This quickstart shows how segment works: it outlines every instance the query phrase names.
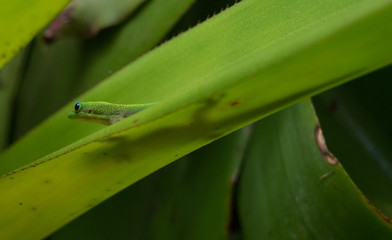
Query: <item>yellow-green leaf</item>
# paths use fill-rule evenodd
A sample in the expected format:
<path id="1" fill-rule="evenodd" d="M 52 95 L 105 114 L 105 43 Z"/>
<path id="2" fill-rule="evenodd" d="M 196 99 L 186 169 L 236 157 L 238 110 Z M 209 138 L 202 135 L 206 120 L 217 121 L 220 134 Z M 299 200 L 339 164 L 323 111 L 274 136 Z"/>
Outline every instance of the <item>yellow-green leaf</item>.
<path id="1" fill-rule="evenodd" d="M 50 0 L 44 0 L 28 1 L 17 0 L 13 1 L 2 1 L 0 4 L 0 68 L 8 61 L 34 37 L 38 31 L 44 27 L 49 21 L 55 17 L 69 0 L 58 0 L 54 1 Z"/>
<path id="2" fill-rule="evenodd" d="M 267 1 L 249 0 L 240 3 L 149 53 L 82 96 L 80 100 L 100 100 L 122 103 L 161 102 L 157 105 L 108 127 L 70 121 L 65 114 L 72 109 L 73 103 L 68 104 L 0 157 L 0 167 L 4 173 L 35 160 L 40 159 L 22 168 L 0 178 L 0 188 L 5 197 L 0 199 L 0 205 L 6 206 L 0 219 L 0 233 L 17 238 L 21 228 L 29 226 L 30 236 L 41 238 L 87 210 L 138 180 L 174 160 L 235 130 L 300 100 L 392 62 L 392 48 L 389 39 L 392 34 L 392 25 L 386 24 L 392 20 L 392 1 L 381 0 L 351 1 L 331 1 L 327 4 L 311 1 Z"/>

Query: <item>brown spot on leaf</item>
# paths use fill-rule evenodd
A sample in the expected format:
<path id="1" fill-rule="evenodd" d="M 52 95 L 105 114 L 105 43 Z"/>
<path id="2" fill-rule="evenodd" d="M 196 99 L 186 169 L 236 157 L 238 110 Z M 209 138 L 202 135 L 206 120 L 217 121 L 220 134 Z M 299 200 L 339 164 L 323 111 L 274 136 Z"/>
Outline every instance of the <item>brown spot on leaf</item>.
<path id="1" fill-rule="evenodd" d="M 339 162 L 337 158 L 328 150 L 322 130 L 319 124 L 317 124 L 314 131 L 316 142 L 318 146 L 322 156 L 327 160 L 327 162 L 331 164 L 331 165 L 335 165 Z"/>
<path id="2" fill-rule="evenodd" d="M 137 119 L 133 120 L 134 125 L 135 124 L 139 122 L 138 121 L 140 120 Z"/>
<path id="3" fill-rule="evenodd" d="M 230 106 L 235 106 L 240 104 L 240 102 L 238 101 L 232 101 L 234 102 L 230 102 Z"/>
<path id="4" fill-rule="evenodd" d="M 336 172 L 333 171 L 331 172 L 329 172 L 324 174 L 320 176 L 320 181 L 322 181 L 331 176 Z"/>

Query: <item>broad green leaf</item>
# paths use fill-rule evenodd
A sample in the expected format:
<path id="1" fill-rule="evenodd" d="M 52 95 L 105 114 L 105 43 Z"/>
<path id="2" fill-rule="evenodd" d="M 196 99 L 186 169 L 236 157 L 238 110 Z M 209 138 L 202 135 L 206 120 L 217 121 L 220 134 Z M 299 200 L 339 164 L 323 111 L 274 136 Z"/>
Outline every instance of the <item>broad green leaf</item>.
<path id="1" fill-rule="evenodd" d="M 59 0 L 57 1 L 47 0 L 25 1 L 19 0 L 13 1 L 2 1 L 0 4 L 0 69 L 8 61 L 32 39 L 38 31 L 44 27 L 51 19 L 55 17 L 66 4 L 69 0 Z"/>
<path id="2" fill-rule="evenodd" d="M 392 47 L 386 36 L 391 33 L 391 26 L 384 23 L 391 19 L 391 1 L 337 1 L 325 8 L 324 4 L 316 5 L 311 1 L 305 6 L 305 2 L 297 3 L 287 2 L 281 6 L 272 0 L 269 5 L 250 0 L 243 2 L 163 45 L 111 77 L 88 93 L 82 96 L 78 100 L 99 100 L 122 103 L 139 103 L 172 100 L 156 108 L 156 118 L 174 111 L 180 112 L 180 108 L 193 104 L 213 106 L 205 100 L 214 102 L 214 94 L 224 93 L 224 89 L 232 88 L 233 93 L 224 96 L 231 99 L 234 107 L 223 108 L 237 110 L 232 114 L 238 116 L 257 107 L 252 113 L 241 118 L 249 122 L 252 115 L 256 118 L 277 110 L 297 100 L 336 85 L 384 65 L 392 61 Z M 65 115 L 73 108 L 74 102 L 70 102 L 42 125 L 34 130 L 0 158 L 0 169 L 4 173 L 30 162 L 85 137 L 103 127 L 91 124 L 70 121 Z M 105 128 L 103 135 L 118 131 L 133 125 L 131 119 L 128 124 L 122 124 L 109 128 Z M 284 24 L 277 20 L 289 14 L 297 16 L 299 11 L 303 11 L 296 21 L 292 18 Z M 240 105 L 243 96 L 252 100 Z M 244 92 L 241 86 L 252 91 Z M 255 96 L 250 95 L 254 91 L 258 92 Z M 31 153 L 26 157 L 24 150 Z M 232 122 L 239 127 L 244 125 Z M 56 141 L 45 141 L 48 139 L 56 139 Z"/>
<path id="3" fill-rule="evenodd" d="M 392 74 L 392 67 L 387 67 L 350 83 L 326 92 L 315 98 L 315 105 L 327 140 L 330 148 L 339 159 L 351 177 L 361 190 L 369 199 L 373 203 L 389 216 L 392 216 L 392 176 L 392 151 L 391 147 L 392 142 L 391 138 L 392 130 L 390 123 L 392 119 L 392 113 L 387 110 L 392 103 L 392 100 L 389 93 L 392 86 L 391 80 Z"/>
<path id="4" fill-rule="evenodd" d="M 227 227 L 229 223 L 232 186 L 231 182 L 234 169 L 238 167 L 249 132 L 245 129 L 236 132 L 200 149 L 185 157 L 163 168 L 114 196 L 67 225 L 51 236 L 51 239 L 106 239 L 110 238 L 121 239 L 209 239 L 227 239 Z"/>
<path id="5" fill-rule="evenodd" d="M 328 150 L 323 139 L 322 133 L 310 102 L 305 101 L 258 122 L 255 126 L 244 161 L 244 166 L 239 184 L 239 204 L 240 222 L 245 239 L 387 239 L 392 237 L 392 226 L 389 219 L 384 216 L 364 197 L 351 180 L 337 160 Z"/>
<path id="6" fill-rule="evenodd" d="M 161 101 L 158 105 L 92 134 L 96 130 L 95 126 L 65 119 L 66 112 L 73 108 L 71 102 L 0 157 L 1 167 L 4 172 L 32 161 L 89 134 L 89 136 L 41 159 L 32 164 L 0 178 L 0 188 L 7 197 L 0 199 L 0 204 L 7 207 L 0 219 L 0 229 L 3 234 L 15 236 L 16 230 L 27 226 L 32 229 L 31 235 L 41 237 L 43 228 L 50 232 L 143 177 L 192 151 L 217 139 L 237 129 L 309 96 L 344 82 L 392 62 L 391 44 L 387 37 L 392 35 L 392 26 L 386 23 L 392 19 L 392 1 L 336 1 L 327 3 L 308 1 L 265 1 L 248 0 L 240 3 L 151 52 L 125 68 L 84 95 L 82 100 L 102 100 L 126 103 Z M 24 150 L 33 153 L 26 157 Z M 60 209 L 54 213 L 53 208 Z"/>
<path id="7" fill-rule="evenodd" d="M 108 32 L 106 36 L 96 38 L 89 42 L 86 51 L 86 63 L 80 77 L 78 85 L 75 91 L 79 94 L 83 93 L 85 89 L 90 88 L 105 78 L 109 77 L 117 71 L 147 52 L 149 50 L 156 46 L 176 23 L 186 11 L 187 9 L 191 7 L 195 0 L 168 0 L 164 1 L 158 0 L 151 0 L 144 4 L 135 14 L 126 25 L 120 25 L 122 31 Z M 140 80 L 134 79 L 133 81 L 139 82 Z M 132 92 L 135 90 L 129 90 Z"/>
<path id="8" fill-rule="evenodd" d="M 25 51 L 21 51 L 18 55 L 5 65 L 0 71 L 0 107 L 1 111 L 0 118 L 0 151 L 4 149 L 9 143 L 9 138 L 11 134 L 10 125 L 12 118 L 12 104 L 16 94 L 16 91 L 20 83 L 21 79 L 22 72 L 24 68 L 26 55 Z"/>
<path id="9" fill-rule="evenodd" d="M 60 107 L 74 96 L 73 91 L 74 86 L 78 84 L 78 80 L 83 62 L 83 52 L 84 44 L 82 40 L 78 39 L 62 39 L 49 45 L 44 42 L 40 34 L 31 44 L 29 54 L 28 61 L 25 65 L 21 81 L 22 82 L 16 98 L 14 109 L 14 119 L 12 127 L 12 138 L 14 141 L 25 134 L 29 130 Z"/>

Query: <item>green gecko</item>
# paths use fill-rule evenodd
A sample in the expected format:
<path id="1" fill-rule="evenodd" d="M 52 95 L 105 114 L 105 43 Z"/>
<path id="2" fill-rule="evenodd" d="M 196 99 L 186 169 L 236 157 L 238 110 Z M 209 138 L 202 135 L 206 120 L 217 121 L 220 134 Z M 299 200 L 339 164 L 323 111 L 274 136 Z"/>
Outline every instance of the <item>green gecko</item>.
<path id="1" fill-rule="evenodd" d="M 151 106 L 157 103 L 137 104 L 116 104 L 104 102 L 77 102 L 74 106 L 74 111 L 68 113 L 68 118 L 81 120 L 89 122 L 93 122 L 102 124 L 106 125 L 110 125 L 115 123 L 134 114 Z"/>

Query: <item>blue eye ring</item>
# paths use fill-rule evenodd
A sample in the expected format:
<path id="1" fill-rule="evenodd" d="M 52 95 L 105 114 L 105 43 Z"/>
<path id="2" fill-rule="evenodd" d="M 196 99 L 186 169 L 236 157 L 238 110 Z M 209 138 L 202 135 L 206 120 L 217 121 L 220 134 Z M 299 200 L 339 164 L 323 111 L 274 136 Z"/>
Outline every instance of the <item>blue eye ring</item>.
<path id="1" fill-rule="evenodd" d="M 75 112 L 78 112 L 80 110 L 81 106 L 81 102 L 77 102 L 74 106 Z"/>

